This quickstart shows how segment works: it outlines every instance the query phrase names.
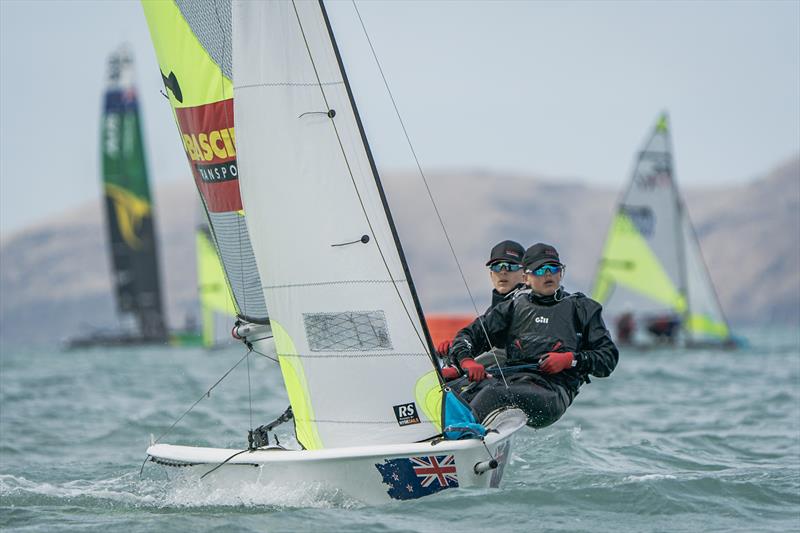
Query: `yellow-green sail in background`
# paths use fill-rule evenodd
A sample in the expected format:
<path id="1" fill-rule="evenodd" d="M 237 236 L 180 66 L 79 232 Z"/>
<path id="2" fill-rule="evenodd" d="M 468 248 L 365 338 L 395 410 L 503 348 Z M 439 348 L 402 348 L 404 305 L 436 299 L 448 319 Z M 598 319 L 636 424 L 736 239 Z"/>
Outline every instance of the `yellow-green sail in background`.
<path id="1" fill-rule="evenodd" d="M 700 248 L 685 207 L 674 179 L 669 120 L 665 112 L 659 117 L 644 147 L 637 156 L 632 179 L 613 218 L 595 280 L 592 297 L 604 305 L 608 317 L 613 321 L 629 312 L 642 332 L 657 321 L 679 324 L 686 342 L 724 342 L 729 340 L 730 333 L 700 252 Z"/>
<path id="2" fill-rule="evenodd" d="M 233 324 L 236 313 L 222 266 L 208 230 L 204 227 L 199 227 L 196 233 L 197 271 L 198 279 L 198 290 L 201 310 L 202 324 L 202 345 L 209 347 L 217 344 L 217 325 L 221 320 L 225 330 L 229 331 Z"/>

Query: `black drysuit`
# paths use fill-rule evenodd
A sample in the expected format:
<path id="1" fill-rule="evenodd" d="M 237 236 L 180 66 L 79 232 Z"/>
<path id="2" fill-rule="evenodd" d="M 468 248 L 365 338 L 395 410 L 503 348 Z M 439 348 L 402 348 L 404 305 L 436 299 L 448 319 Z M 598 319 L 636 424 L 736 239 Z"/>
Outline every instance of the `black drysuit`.
<path id="1" fill-rule="evenodd" d="M 588 376 L 607 377 L 614 369 L 618 360 L 618 352 L 602 319 L 600 304 L 580 293 L 570 294 L 560 288 L 554 296 L 539 296 L 528 290 L 517 291 L 512 298 L 502 301 L 457 334 L 450 352 L 459 362 L 487 351 L 492 346 L 506 346 L 509 366 L 537 363 L 542 355 L 549 352 L 573 352 L 577 366 L 555 374 L 546 374 L 531 370 L 508 372 L 505 377 L 508 388 L 501 378 L 487 379 L 462 393 L 480 420 L 498 408 L 512 406 L 521 408 L 529 417 L 528 426 L 543 427 L 551 424 L 560 418 L 578 393 L 581 383 L 589 381 Z"/>

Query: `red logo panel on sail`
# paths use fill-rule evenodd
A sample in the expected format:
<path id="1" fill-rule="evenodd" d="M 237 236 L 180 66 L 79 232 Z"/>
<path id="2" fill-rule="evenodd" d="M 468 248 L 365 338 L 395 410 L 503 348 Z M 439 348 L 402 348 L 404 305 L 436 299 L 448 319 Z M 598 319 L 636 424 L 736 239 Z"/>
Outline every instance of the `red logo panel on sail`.
<path id="1" fill-rule="evenodd" d="M 175 109 L 185 150 L 197 184 L 210 212 L 228 212 L 242 210 L 242 205 L 239 190 L 235 143 L 233 100 L 228 99 L 219 102 L 195 107 Z"/>

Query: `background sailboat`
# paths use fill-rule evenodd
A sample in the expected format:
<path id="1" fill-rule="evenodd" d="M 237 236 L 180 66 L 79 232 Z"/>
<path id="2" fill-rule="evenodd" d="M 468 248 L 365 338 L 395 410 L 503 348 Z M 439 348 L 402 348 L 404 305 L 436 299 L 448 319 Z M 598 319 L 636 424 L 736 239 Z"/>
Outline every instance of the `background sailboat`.
<path id="1" fill-rule="evenodd" d="M 102 172 L 112 276 L 118 312 L 122 323 L 128 326 L 118 332 L 94 332 L 86 336 L 69 341 L 69 347 L 84 347 L 96 345 L 120 345 L 167 342 L 167 329 L 164 318 L 153 212 L 134 77 L 133 59 L 129 50 L 124 45 L 109 57 L 108 74 L 101 127 Z"/>
<path id="2" fill-rule="evenodd" d="M 672 342 L 679 340 L 686 344 L 731 345 L 731 333 L 702 257 L 699 244 L 675 179 L 668 117 L 666 113 L 660 116 L 647 141 L 637 157 L 632 178 L 619 203 L 610 227 L 597 272 L 592 297 L 604 305 L 606 317 L 617 327 L 616 340 L 622 342 Z"/>
<path id="3" fill-rule="evenodd" d="M 198 289 L 201 311 L 201 335 L 202 345 L 206 347 L 212 347 L 226 341 L 231 342 L 231 331 L 236 314 L 224 272 L 207 225 L 204 223 L 196 229 L 196 248 L 198 271 Z"/>
<path id="4" fill-rule="evenodd" d="M 189 314 L 183 331 L 171 331 L 170 336 L 170 344 L 174 346 L 203 346 L 207 348 L 218 347 L 223 344 L 234 342 L 231 334 L 236 318 L 236 313 L 223 268 L 216 250 L 207 222 L 204 220 L 199 222 L 195 230 L 195 246 L 197 273 L 197 291 L 199 303 L 200 320 L 198 324 L 196 315 Z"/>

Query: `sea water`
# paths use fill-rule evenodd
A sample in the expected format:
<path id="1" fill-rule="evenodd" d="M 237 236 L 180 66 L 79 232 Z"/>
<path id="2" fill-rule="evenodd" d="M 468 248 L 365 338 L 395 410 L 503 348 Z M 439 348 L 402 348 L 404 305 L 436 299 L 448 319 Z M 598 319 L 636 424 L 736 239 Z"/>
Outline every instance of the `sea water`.
<path id="1" fill-rule="evenodd" d="M 0 529 L 36 532 L 71 531 L 428 531 L 479 530 L 518 531 L 800 531 L 800 333 L 796 330 L 761 330 L 749 334 L 750 347 L 736 352 L 663 350 L 623 352 L 613 376 L 586 384 L 563 418 L 550 428 L 520 432 L 500 490 L 451 489 L 425 499 L 369 506 L 330 489 L 312 486 L 276 489 L 259 485 L 219 488 L 211 482 L 191 483 L 150 462 L 140 472 L 151 435 L 159 437 L 195 402 L 203 398 L 161 441 L 244 449 L 247 429 L 271 421 L 288 405 L 275 363 L 259 355 L 244 359 L 208 396 L 203 394 L 246 353 L 238 346 L 209 351 L 198 348 L 135 348 L 71 351 L 3 346 L 0 373 Z M 290 426 L 278 434 L 290 442 Z"/>

